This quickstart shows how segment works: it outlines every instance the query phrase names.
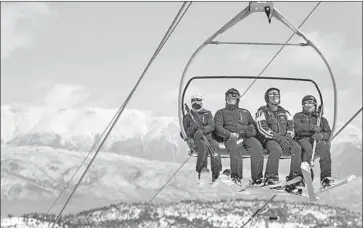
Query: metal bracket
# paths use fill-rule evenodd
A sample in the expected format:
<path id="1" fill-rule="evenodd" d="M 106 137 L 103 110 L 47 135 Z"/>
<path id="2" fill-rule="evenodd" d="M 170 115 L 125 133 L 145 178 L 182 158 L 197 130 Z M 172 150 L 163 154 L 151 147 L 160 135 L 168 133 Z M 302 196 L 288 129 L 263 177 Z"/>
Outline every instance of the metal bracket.
<path id="1" fill-rule="evenodd" d="M 254 12 L 265 12 L 267 16 L 269 23 L 271 23 L 271 20 L 273 16 L 274 7 L 273 2 L 250 2 L 249 5 L 249 11 L 253 13 Z"/>

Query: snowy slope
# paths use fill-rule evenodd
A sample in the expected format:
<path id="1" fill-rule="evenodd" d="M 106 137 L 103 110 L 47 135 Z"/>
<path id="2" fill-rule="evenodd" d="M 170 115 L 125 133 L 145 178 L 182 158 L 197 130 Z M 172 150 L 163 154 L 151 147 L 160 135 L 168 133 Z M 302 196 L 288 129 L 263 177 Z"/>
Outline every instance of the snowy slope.
<path id="1" fill-rule="evenodd" d="M 213 202 L 187 201 L 158 205 L 152 205 L 148 207 L 142 204 L 126 204 L 112 205 L 78 213 L 64 216 L 56 227 L 151 227 L 159 228 L 162 227 L 182 227 L 186 228 L 203 227 L 241 227 L 249 218 L 264 202 L 260 200 L 224 200 Z M 342 227 L 358 228 L 362 226 L 362 221 L 361 214 L 352 212 L 338 208 L 333 208 L 326 206 L 306 204 L 297 204 L 274 201 L 269 204 L 269 208 L 258 217 L 250 223 L 248 227 L 267 227 L 263 218 L 274 217 L 278 217 L 277 221 L 268 221 L 268 227 L 275 228 L 284 228 L 335 227 Z M 30 228 L 41 227 L 46 227 L 55 219 L 54 215 L 36 214 L 28 214 L 20 217 L 5 218 L 1 220 L 1 227 L 26 227 Z"/>
<path id="2" fill-rule="evenodd" d="M 22 147 L 11 147 L 3 145 L 1 149 L 2 153 L 1 178 L 1 208 L 5 215 L 8 213 L 45 212 L 61 191 L 86 156 L 86 152 L 75 153 L 71 151 L 41 147 L 26 146 Z M 153 196 L 167 181 L 180 166 L 178 163 L 153 161 L 120 154 L 101 152 L 88 172 L 68 207 L 65 211 L 79 211 L 112 203 L 127 202 L 144 202 L 150 200 Z M 236 194 L 228 187 L 221 185 L 214 189 L 204 189 L 199 191 L 195 189 L 196 178 L 195 167 L 195 160 L 191 159 L 178 173 L 167 186 L 156 198 L 153 202 L 169 202 L 182 199 L 203 199 L 208 200 L 226 197 L 236 197 Z M 362 193 L 361 178 L 326 195 L 322 202 L 331 205 L 340 206 L 359 211 L 362 207 L 361 199 Z M 245 194 L 241 194 L 237 197 L 244 198 L 265 198 L 269 196 L 264 192 L 250 192 Z M 67 190 L 65 196 L 69 194 L 82 174 L 78 173 Z M 244 180 L 246 185 L 250 177 L 250 170 L 245 161 Z M 288 169 L 280 169 L 280 178 L 283 179 L 287 174 Z M 59 210 L 61 205 L 65 200 L 64 196 L 53 210 Z M 224 169 L 229 166 L 228 161 L 223 161 Z M 295 201 L 300 200 L 293 197 L 285 200 Z M 320 181 L 316 180 L 314 185 L 318 186 Z M 84 171 L 85 165 L 79 171 Z M 86 165 L 91 160 L 87 159 Z"/>

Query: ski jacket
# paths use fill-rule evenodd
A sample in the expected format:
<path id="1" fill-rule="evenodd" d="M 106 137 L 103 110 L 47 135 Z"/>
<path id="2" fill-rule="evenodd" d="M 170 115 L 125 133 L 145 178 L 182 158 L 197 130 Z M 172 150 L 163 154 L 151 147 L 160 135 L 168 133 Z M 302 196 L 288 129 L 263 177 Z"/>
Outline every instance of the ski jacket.
<path id="1" fill-rule="evenodd" d="M 215 131 L 217 135 L 221 136 L 224 138 L 229 138 L 231 133 L 239 133 L 245 131 L 247 137 L 252 137 L 256 135 L 255 123 L 250 113 L 247 109 L 239 108 L 238 104 L 234 105 L 228 105 L 227 103 L 226 107 L 217 111 L 214 118 L 215 127 Z M 251 130 L 247 130 L 248 126 Z"/>
<path id="2" fill-rule="evenodd" d="M 296 134 L 296 138 L 299 139 L 307 137 L 311 138 L 310 137 L 316 132 L 312 129 L 317 125 L 318 112 L 311 113 L 304 111 L 297 113 L 294 116 L 294 126 Z M 330 139 L 331 131 L 329 124 L 326 118 L 322 117 L 321 116 L 320 129 L 321 127 L 321 132 L 323 135 L 323 139 L 324 141 L 328 141 Z"/>
<path id="3" fill-rule="evenodd" d="M 256 123 L 258 131 L 265 139 L 275 139 L 279 136 L 285 136 L 293 138 L 295 134 L 294 127 L 294 123 L 293 118 L 288 111 L 279 105 L 276 111 L 272 111 L 269 107 L 265 106 L 261 106 L 258 110 L 256 114 Z"/>
<path id="4" fill-rule="evenodd" d="M 215 128 L 212 112 L 203 108 L 197 112 L 198 111 L 191 110 L 191 114 L 192 114 L 194 119 L 199 122 L 203 128 L 203 132 L 204 134 L 207 138 L 211 138 L 211 134 L 214 130 Z M 195 133 L 198 129 L 194 127 L 195 125 L 194 121 L 189 114 L 186 114 L 183 119 L 183 125 L 187 136 L 191 138 L 193 138 Z"/>

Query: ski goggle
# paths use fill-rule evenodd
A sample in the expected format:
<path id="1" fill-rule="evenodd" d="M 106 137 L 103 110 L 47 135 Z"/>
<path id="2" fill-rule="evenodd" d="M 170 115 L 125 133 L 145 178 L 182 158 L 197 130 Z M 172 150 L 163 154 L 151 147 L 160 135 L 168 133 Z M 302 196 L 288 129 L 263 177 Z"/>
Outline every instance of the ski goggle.
<path id="1" fill-rule="evenodd" d="M 236 93 L 228 93 L 226 97 L 227 98 L 239 98 L 239 95 Z"/>
<path id="2" fill-rule="evenodd" d="M 313 100 L 308 100 L 304 101 L 304 105 L 303 103 L 304 107 L 306 105 L 316 105 L 316 102 Z"/>
<path id="3" fill-rule="evenodd" d="M 191 103 L 198 102 L 200 102 L 204 101 L 200 98 L 193 98 L 192 100 L 191 98 Z"/>
<path id="4" fill-rule="evenodd" d="M 273 98 L 275 97 L 279 98 L 280 96 L 280 95 L 277 91 L 275 92 L 270 93 L 269 92 L 268 97 Z"/>

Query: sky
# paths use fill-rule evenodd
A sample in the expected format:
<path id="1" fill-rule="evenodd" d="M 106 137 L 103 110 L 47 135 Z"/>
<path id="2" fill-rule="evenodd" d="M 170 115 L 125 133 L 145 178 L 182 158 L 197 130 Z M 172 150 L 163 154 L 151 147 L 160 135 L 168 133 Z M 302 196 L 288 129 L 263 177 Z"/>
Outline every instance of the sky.
<path id="1" fill-rule="evenodd" d="M 115 109 L 121 105 L 140 76 L 181 6 L 183 2 L 31 2 L 25 3 L 1 2 L 1 104 L 22 107 L 42 105 L 65 107 L 96 106 Z M 208 38 L 229 20 L 246 7 L 248 2 L 193 2 L 185 15 L 147 73 L 127 107 L 144 111 L 151 111 L 156 115 L 177 116 L 179 83 L 184 68 L 194 51 Z M 322 2 L 300 30 L 320 48 L 331 66 L 336 79 L 338 94 L 338 121 L 345 122 L 362 106 L 362 2 Z M 201 52 L 192 64 L 187 74 L 188 79 L 197 75 L 232 75 L 257 76 L 281 47 L 229 45 L 214 46 L 210 45 Z M 324 115 L 331 121 L 333 117 L 333 86 L 323 62 L 310 47 L 285 47 L 263 75 L 312 79 L 316 81 L 323 94 L 325 109 Z M 225 41 L 286 42 L 293 32 L 275 19 L 269 24 L 264 13 L 251 15 L 220 36 L 215 40 Z M 309 93 L 317 94 L 313 86 L 307 83 L 258 80 L 241 101 L 241 106 L 247 108 L 254 115 L 258 107 L 264 105 L 264 93 L 271 85 L 281 89 L 282 106 L 294 113 L 301 110 L 301 98 Z M 248 80 L 237 80 L 223 81 L 214 79 L 193 82 L 187 92 L 187 98 L 193 93 L 204 93 L 206 107 L 214 112 L 224 106 L 224 92 L 229 88 L 234 87 L 243 92 L 252 81 Z M 275 7 L 297 27 L 313 9 L 317 2 L 276 2 Z M 354 122 L 362 127 L 361 115 Z M 291 42 L 298 43 L 303 41 L 295 36 Z"/>

